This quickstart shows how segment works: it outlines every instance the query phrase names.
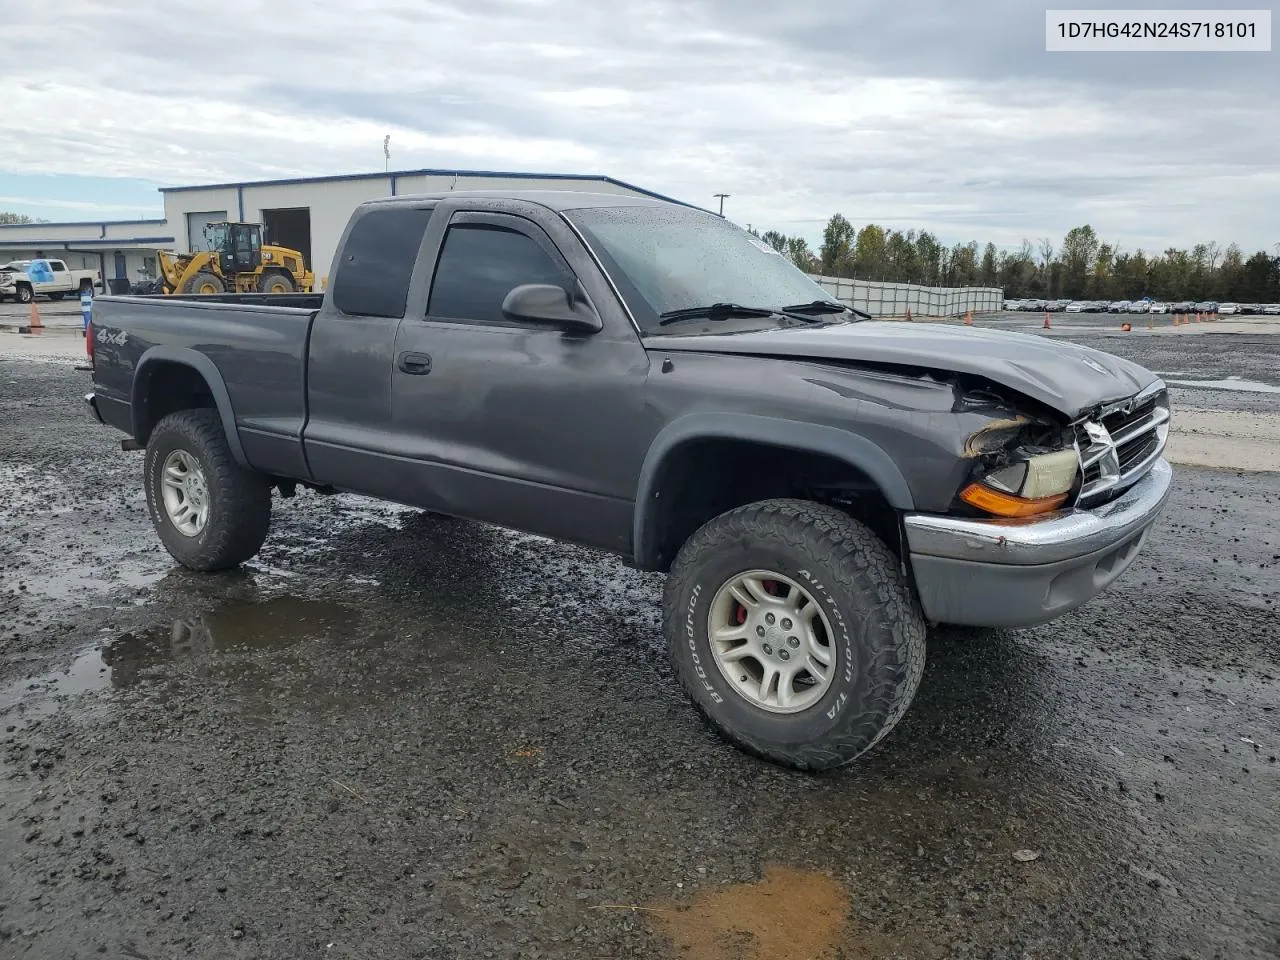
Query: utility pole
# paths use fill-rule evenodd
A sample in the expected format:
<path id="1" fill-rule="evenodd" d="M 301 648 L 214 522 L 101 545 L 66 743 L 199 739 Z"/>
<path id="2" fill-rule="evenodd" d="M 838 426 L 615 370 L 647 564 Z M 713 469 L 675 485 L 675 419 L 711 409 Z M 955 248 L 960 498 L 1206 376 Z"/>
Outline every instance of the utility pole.
<path id="1" fill-rule="evenodd" d="M 719 209 L 719 214 L 723 219 L 724 201 L 725 199 L 732 196 L 726 193 L 719 193 L 712 195 L 720 199 Z"/>
<path id="2" fill-rule="evenodd" d="M 390 156 L 389 147 L 390 136 L 388 133 L 384 138 L 384 142 L 383 147 L 385 160 L 384 171 L 389 173 L 389 160 Z"/>

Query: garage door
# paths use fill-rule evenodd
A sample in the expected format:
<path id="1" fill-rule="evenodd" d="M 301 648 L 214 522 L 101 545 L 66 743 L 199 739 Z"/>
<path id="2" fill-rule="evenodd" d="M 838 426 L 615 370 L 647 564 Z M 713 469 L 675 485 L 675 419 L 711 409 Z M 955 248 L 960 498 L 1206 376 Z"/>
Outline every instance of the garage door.
<path id="1" fill-rule="evenodd" d="M 204 235 L 204 229 L 208 223 L 228 220 L 228 214 L 226 210 L 215 211 L 193 212 L 187 213 L 188 251 L 202 251 L 208 249 L 208 245 Z"/>

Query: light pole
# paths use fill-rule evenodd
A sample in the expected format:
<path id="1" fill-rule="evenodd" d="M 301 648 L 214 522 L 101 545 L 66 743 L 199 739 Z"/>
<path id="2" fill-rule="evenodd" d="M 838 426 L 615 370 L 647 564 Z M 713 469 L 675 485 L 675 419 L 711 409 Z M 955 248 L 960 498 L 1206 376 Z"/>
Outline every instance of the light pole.
<path id="1" fill-rule="evenodd" d="M 725 199 L 732 196 L 726 193 L 719 193 L 712 195 L 720 199 L 719 207 L 719 214 L 723 219 L 724 201 Z"/>

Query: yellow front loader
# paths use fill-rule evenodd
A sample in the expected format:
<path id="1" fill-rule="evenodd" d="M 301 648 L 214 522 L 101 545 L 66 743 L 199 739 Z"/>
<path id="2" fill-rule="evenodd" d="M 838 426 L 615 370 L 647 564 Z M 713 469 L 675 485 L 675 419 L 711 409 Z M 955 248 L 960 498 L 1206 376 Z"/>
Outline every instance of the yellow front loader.
<path id="1" fill-rule="evenodd" d="M 210 249 L 183 254 L 157 250 L 157 262 L 165 294 L 269 293 L 313 292 L 315 278 L 313 273 L 306 270 L 302 252 L 288 248 L 262 244 L 261 224 L 223 222 L 209 223 L 204 232 Z"/>

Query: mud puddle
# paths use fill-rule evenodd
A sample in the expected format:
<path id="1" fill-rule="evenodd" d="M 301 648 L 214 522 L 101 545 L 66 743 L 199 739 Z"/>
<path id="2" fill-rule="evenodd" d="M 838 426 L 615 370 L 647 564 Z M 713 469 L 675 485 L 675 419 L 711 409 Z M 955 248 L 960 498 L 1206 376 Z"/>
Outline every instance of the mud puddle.
<path id="1" fill-rule="evenodd" d="M 285 595 L 254 601 L 234 601 L 195 616 L 177 619 L 143 630 L 129 632 L 78 651 L 70 665 L 36 676 L 15 680 L 0 688 L 0 725 L 23 730 L 71 700 L 109 690 L 122 690 L 146 681 L 154 669 L 176 664 L 199 662 L 227 652 L 257 653 L 287 648 L 302 643 L 341 639 L 354 633 L 359 617 L 352 608 L 340 604 Z"/>
<path id="2" fill-rule="evenodd" d="M 771 865 L 758 883 L 736 884 L 706 891 L 688 905 L 665 904 L 647 908 L 656 928 L 672 942 L 682 960 L 824 960 L 846 945 L 850 899 L 840 885 L 821 872 Z M 842 950 L 841 956 L 856 957 L 870 954 Z"/>

